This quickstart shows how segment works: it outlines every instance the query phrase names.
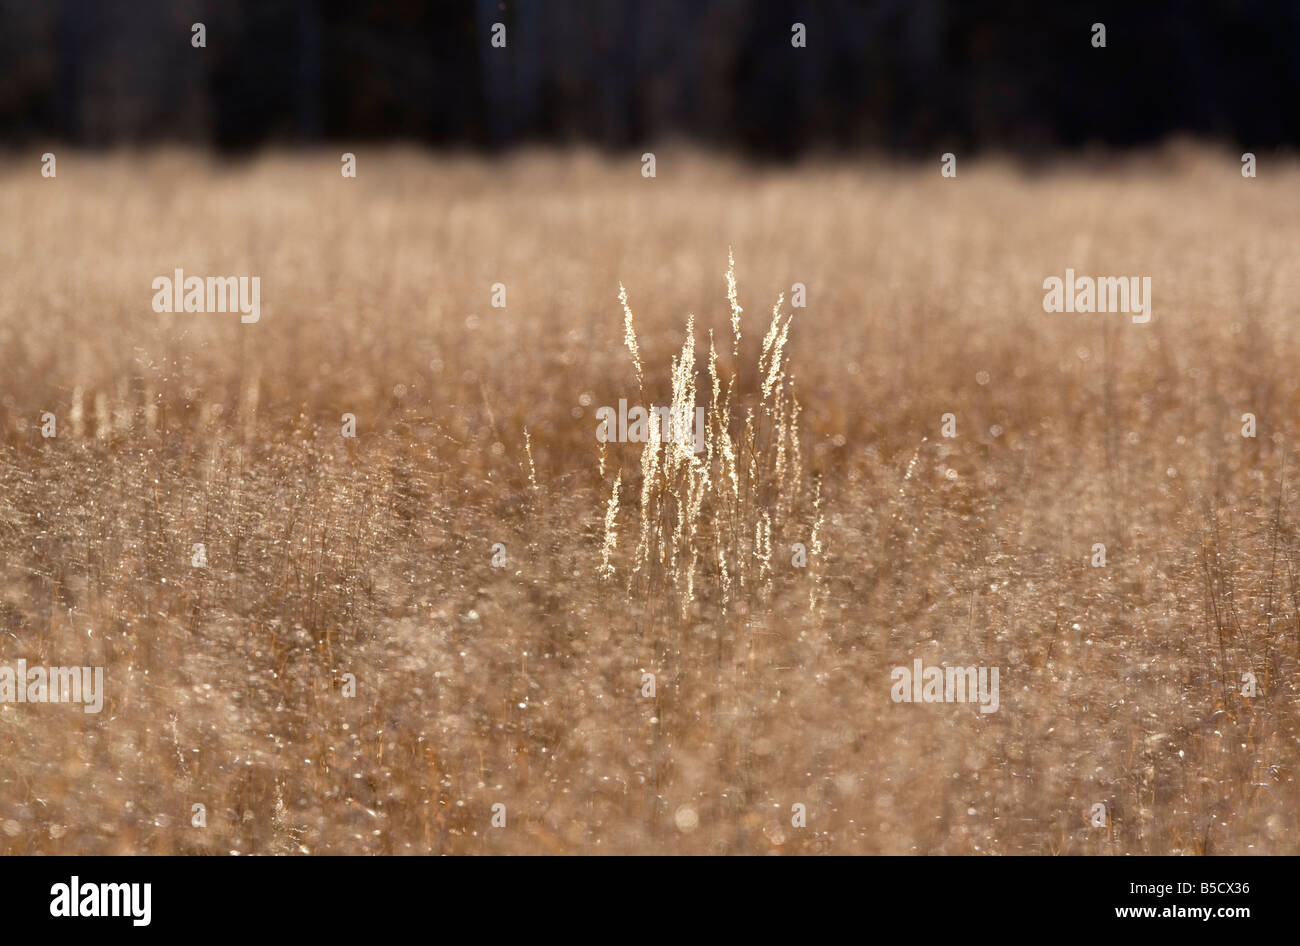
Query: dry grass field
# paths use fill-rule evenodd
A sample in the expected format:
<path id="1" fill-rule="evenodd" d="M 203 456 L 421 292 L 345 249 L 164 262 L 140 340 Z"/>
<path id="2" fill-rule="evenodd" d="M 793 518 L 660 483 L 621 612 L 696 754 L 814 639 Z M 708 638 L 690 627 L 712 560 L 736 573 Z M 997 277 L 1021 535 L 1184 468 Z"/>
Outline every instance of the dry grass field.
<path id="1" fill-rule="evenodd" d="M 938 169 L 838 159 L 756 168 L 713 154 L 660 151 L 656 179 L 642 179 L 638 155 L 542 152 L 491 158 L 358 151 L 358 178 L 341 178 L 338 153 L 270 154 L 232 164 L 185 152 L 59 154 L 55 180 L 27 156 L 0 163 L 0 662 L 105 667 L 103 712 L 56 704 L 0 704 L 0 852 L 15 854 L 835 853 L 840 854 L 1300 854 L 1300 263 L 1300 164 L 1263 160 L 1257 180 L 1243 180 L 1237 155 L 1175 146 L 1125 160 L 1040 167 L 969 161 L 948 181 Z M 1000 708 L 893 702 L 890 669 L 914 661 L 1000 667 Z M 1152 277 L 1152 319 L 1044 312 L 1043 279 L 1065 272 Z M 188 274 L 260 276 L 261 321 L 220 313 L 155 313 L 151 281 L 180 267 Z M 677 442 L 597 443 L 597 409 L 633 404 L 707 407 L 707 449 L 696 456 Z M 728 299 L 728 251 L 734 252 L 737 315 Z M 793 283 L 805 284 L 807 307 L 790 307 Z"/>

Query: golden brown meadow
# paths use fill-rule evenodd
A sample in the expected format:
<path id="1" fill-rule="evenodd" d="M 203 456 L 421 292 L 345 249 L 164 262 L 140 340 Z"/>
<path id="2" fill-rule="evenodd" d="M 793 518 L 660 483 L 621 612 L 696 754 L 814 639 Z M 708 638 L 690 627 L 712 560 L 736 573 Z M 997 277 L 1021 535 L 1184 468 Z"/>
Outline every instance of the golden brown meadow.
<path id="1" fill-rule="evenodd" d="M 490 160 L 393 150 L 359 154 L 359 178 L 341 179 L 337 154 L 275 155 L 224 165 L 192 153 L 61 154 L 54 181 L 25 157 L 0 167 L 0 659 L 106 667 L 104 712 L 54 705 L 0 705 L 0 849 L 7 853 L 1299 853 L 1300 537 L 1297 533 L 1300 165 L 1263 161 L 1258 180 L 1242 180 L 1236 156 L 1174 146 L 1133 160 L 1043 168 L 964 162 L 959 177 L 863 160 L 756 169 L 713 154 L 660 152 L 656 180 L 641 179 L 637 157 L 541 152 Z M 596 408 L 619 402 L 709 406 L 708 450 L 697 458 L 669 443 L 598 445 Z M 1152 277 L 1154 319 L 1044 313 L 1042 279 L 1065 270 Z M 1001 667 L 1001 710 L 890 702 L 890 669 L 912 661 Z M 153 313 L 151 279 L 181 266 L 187 273 L 260 275 L 263 315 Z M 807 285 L 807 308 L 789 308 L 792 283 Z M 1239 695 L 1245 671 L 1258 675 L 1258 697 Z M 339 436 L 344 412 L 357 416 L 357 439 Z M 489 305 L 494 282 L 507 284 L 507 308 Z M 57 438 L 40 436 L 43 412 L 57 415 Z M 793 543 L 807 545 L 808 568 L 791 567 Z M 957 415 L 957 438 L 939 436 L 945 412 Z M 1240 435 L 1244 412 L 1258 417 L 1258 437 Z M 1090 567 L 1093 543 L 1106 544 L 1107 566 Z M 807 806 L 807 828 L 791 827 L 793 804 Z M 495 803 L 506 805 L 507 827 L 489 826 Z"/>

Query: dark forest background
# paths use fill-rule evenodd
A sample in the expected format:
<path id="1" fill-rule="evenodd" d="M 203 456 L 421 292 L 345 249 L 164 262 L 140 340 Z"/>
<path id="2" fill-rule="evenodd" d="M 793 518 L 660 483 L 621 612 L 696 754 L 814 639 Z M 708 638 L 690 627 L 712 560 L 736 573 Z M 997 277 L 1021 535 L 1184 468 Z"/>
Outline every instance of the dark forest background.
<path id="1" fill-rule="evenodd" d="M 1259 149 L 1294 144 L 1300 136 L 1300 2 L 974 2 L 970 0 L 817 0 L 754 2 L 739 0 L 465 0 L 436 3 L 386 0 L 0 0 L 0 147 L 60 141 L 95 146 L 156 141 L 200 142 L 235 150 L 273 142 L 400 140 L 491 148 L 529 141 L 593 143 L 617 149 L 679 136 L 779 157 L 815 147 L 872 148 L 905 155 L 953 149 L 1035 151 L 1091 145 L 1136 146 L 1184 132 Z M 808 48 L 791 48 L 791 23 L 807 25 Z M 507 49 L 490 47 L 491 23 L 507 26 Z M 1091 47 L 1091 23 L 1107 26 L 1107 49 Z M 207 25 L 207 48 L 191 47 L 191 23 Z"/>

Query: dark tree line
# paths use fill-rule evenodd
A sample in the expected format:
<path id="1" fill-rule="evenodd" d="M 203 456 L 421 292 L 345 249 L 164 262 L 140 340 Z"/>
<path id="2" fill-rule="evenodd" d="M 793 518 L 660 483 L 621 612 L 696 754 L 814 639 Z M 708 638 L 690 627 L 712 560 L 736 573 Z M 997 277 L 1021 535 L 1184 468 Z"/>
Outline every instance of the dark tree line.
<path id="1" fill-rule="evenodd" d="M 234 149 L 277 141 L 394 139 L 492 147 L 524 141 L 583 141 L 623 148 L 678 135 L 780 156 L 816 147 L 874 147 L 902 154 L 997 147 L 1017 150 L 1151 142 L 1178 131 L 1201 134 L 1261 149 L 1300 139 L 1300 5 L 1291 0 L 986 2 L 961 0 L 443 0 L 0 0 L 0 141 L 14 145 L 53 140 L 95 145 L 160 140 L 209 142 Z M 806 24 L 807 48 L 791 46 L 791 24 Z M 206 24 L 207 47 L 191 46 L 193 22 Z M 495 22 L 506 25 L 506 49 L 489 45 Z M 1106 24 L 1106 49 L 1092 46 L 1092 23 Z"/>

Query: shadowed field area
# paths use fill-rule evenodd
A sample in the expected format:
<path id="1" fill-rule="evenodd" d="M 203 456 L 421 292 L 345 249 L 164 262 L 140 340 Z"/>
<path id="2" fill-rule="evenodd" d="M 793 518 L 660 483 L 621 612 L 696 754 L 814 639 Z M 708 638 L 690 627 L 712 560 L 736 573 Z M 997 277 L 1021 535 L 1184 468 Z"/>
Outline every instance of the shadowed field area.
<path id="1" fill-rule="evenodd" d="M 1299 854 L 1300 386 L 1300 164 L 1266 163 L 1247 181 L 1236 155 L 1175 147 L 1115 163 L 1037 168 L 973 161 L 945 180 L 937 169 L 839 161 L 764 169 L 697 152 L 659 152 L 656 179 L 642 179 L 638 157 L 547 151 L 489 160 L 398 150 L 358 153 L 358 178 L 341 178 L 337 153 L 275 154 L 226 165 L 184 151 L 59 156 L 57 179 L 12 158 L 0 168 L 0 662 L 104 667 L 104 706 L 0 703 L 0 853 L 668 853 Z M 1000 707 L 893 702 L 890 671 L 914 662 L 1000 668 Z M 620 402 L 707 409 L 704 451 L 669 442 L 599 444 L 597 410 Z M 1151 277 L 1151 317 L 1045 312 L 1043 280 L 1078 274 Z M 260 276 L 261 313 L 155 313 L 153 279 L 174 273 Z"/>

